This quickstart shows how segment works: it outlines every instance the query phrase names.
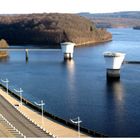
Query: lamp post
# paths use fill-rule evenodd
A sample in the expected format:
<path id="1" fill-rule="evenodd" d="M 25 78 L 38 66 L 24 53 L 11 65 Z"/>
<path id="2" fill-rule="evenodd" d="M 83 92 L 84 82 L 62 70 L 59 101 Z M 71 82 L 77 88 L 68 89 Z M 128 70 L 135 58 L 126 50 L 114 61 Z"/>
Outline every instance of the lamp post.
<path id="1" fill-rule="evenodd" d="M 8 85 L 9 81 L 6 77 L 6 80 L 1 79 L 2 82 L 5 83 L 6 83 L 7 93 L 8 95 Z"/>
<path id="2" fill-rule="evenodd" d="M 22 95 L 23 91 L 21 87 L 19 90 L 15 89 L 14 90 L 18 93 L 20 94 L 20 99 L 21 103 L 20 103 L 22 106 Z"/>
<path id="3" fill-rule="evenodd" d="M 42 116 L 42 125 L 43 127 L 43 122 L 44 124 L 43 119 L 43 106 L 46 104 L 42 101 L 44 100 L 41 100 L 41 103 L 38 103 L 34 102 L 36 105 L 41 106 Z"/>
<path id="4" fill-rule="evenodd" d="M 78 125 L 78 136 L 80 139 L 80 124 L 82 121 L 81 122 L 80 117 L 78 117 L 74 119 L 70 119 L 71 122 Z"/>

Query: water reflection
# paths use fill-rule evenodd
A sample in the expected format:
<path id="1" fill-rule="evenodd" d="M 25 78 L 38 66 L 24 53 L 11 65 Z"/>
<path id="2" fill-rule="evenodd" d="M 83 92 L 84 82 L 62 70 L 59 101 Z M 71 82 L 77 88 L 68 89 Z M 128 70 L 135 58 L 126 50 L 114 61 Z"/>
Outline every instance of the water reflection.
<path id="1" fill-rule="evenodd" d="M 70 112 L 72 111 L 70 110 L 75 110 L 77 106 L 78 101 L 77 103 L 78 98 L 77 89 L 75 81 L 76 81 L 75 70 L 75 64 L 74 60 L 66 60 L 62 63 L 65 65 L 67 73 L 67 80 L 66 84 L 69 92 L 66 92 L 67 101 L 67 105 L 68 109 L 67 109 L 69 112 L 69 117 L 71 117 L 75 114 L 73 113 L 71 113 L 75 111 Z"/>
<path id="2" fill-rule="evenodd" d="M 9 56 L 5 57 L 1 57 L 0 59 L 0 63 L 4 63 L 8 62 L 9 58 Z"/>
<path id="3" fill-rule="evenodd" d="M 110 122 L 111 122 L 114 129 L 111 131 L 114 131 L 116 133 L 115 131 L 117 130 L 117 132 L 120 136 L 122 132 L 125 125 L 125 110 L 124 101 L 125 103 L 124 97 L 125 93 L 122 82 L 118 80 L 118 81 L 107 82 L 106 87 L 106 110 L 107 112 L 106 116 Z"/>
<path id="4" fill-rule="evenodd" d="M 63 64 L 66 66 L 68 73 L 68 82 L 71 90 L 75 90 L 75 63 L 73 59 L 69 60 L 64 60 Z"/>
<path id="5" fill-rule="evenodd" d="M 111 96 L 112 98 L 115 102 L 115 103 L 120 104 L 122 104 L 124 100 L 123 101 L 124 97 L 123 99 L 124 93 L 124 89 L 122 84 L 120 80 L 116 80 L 118 81 L 107 81 L 106 88 L 107 86 L 107 92 L 108 96 Z"/>
<path id="6" fill-rule="evenodd" d="M 66 66 L 68 70 L 68 71 L 71 78 L 74 74 L 75 67 L 75 63 L 73 59 L 69 60 L 64 60 L 63 62 Z"/>

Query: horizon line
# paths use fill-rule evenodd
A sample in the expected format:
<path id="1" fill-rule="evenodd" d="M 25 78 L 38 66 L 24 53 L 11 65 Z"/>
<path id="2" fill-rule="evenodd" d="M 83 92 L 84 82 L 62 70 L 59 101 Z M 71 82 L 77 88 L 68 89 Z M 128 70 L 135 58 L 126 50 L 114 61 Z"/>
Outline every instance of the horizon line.
<path id="1" fill-rule="evenodd" d="M 77 14 L 81 13 L 94 14 L 104 14 L 115 13 L 128 12 L 140 12 L 139 10 L 133 10 L 135 11 L 132 10 L 128 11 L 130 10 L 126 10 L 124 11 L 119 11 L 105 12 L 100 12 L 102 13 L 98 12 L 90 12 L 86 11 L 82 12 L 33 12 L 25 13 L 27 12 L 23 13 L 0 13 L 0 15 L 20 15 L 33 14 L 54 14 L 52 13 L 56 14 L 54 13 L 59 14 Z"/>

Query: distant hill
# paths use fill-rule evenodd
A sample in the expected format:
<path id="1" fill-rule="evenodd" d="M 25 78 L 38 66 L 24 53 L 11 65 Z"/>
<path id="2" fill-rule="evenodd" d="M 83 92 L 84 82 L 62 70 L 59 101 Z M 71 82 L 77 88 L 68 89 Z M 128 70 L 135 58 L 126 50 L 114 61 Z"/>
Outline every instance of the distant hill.
<path id="1" fill-rule="evenodd" d="M 85 17 L 89 19 L 93 20 L 97 27 L 105 27 L 109 28 L 114 27 L 129 27 L 140 26 L 140 11 L 125 11 L 127 12 L 122 12 L 106 13 L 93 14 L 89 13 L 79 13 L 78 15 Z"/>
<path id="2" fill-rule="evenodd" d="M 96 17 L 101 17 L 99 18 L 103 17 L 107 17 L 120 18 L 129 18 L 140 19 L 140 11 L 124 11 L 126 12 L 121 12 L 107 13 L 101 13 L 93 14 L 86 12 L 88 13 L 79 13 L 79 15 L 87 17 L 93 17 L 91 16 Z"/>
<path id="3" fill-rule="evenodd" d="M 70 41 L 76 43 L 76 45 L 81 45 L 93 43 L 98 43 L 108 41 L 112 39 L 112 35 L 109 33 L 104 29 L 97 29 L 92 21 L 78 15 L 70 14 L 64 14 L 52 13 L 48 14 L 44 13 L 45 14 L 36 14 L 16 15 L 1 15 L 0 18 L 0 38 L 3 38 L 7 40 L 9 44 L 14 44 L 12 45 L 19 44 L 58 44 L 61 42 Z"/>

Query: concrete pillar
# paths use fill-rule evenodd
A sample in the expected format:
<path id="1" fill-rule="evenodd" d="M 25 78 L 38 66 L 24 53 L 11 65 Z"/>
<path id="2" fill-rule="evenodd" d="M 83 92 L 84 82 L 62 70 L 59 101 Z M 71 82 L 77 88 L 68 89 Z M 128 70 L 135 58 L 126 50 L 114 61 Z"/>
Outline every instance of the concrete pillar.
<path id="1" fill-rule="evenodd" d="M 107 80 L 116 80 L 120 79 L 120 72 L 121 66 L 125 57 L 125 54 L 123 53 L 115 52 L 117 53 L 111 52 L 105 52 L 104 55 L 105 60 L 106 64 L 106 72 Z"/>
<path id="2" fill-rule="evenodd" d="M 26 62 L 28 62 L 28 49 L 25 49 L 25 54 Z"/>
<path id="3" fill-rule="evenodd" d="M 64 59 L 72 59 L 73 57 L 73 55 L 75 43 L 69 42 L 63 42 L 65 43 L 60 43 L 61 45 L 62 52 L 64 55 Z"/>

